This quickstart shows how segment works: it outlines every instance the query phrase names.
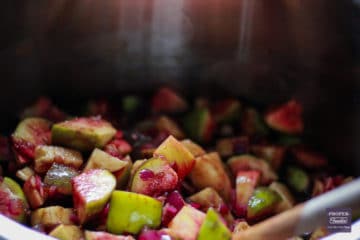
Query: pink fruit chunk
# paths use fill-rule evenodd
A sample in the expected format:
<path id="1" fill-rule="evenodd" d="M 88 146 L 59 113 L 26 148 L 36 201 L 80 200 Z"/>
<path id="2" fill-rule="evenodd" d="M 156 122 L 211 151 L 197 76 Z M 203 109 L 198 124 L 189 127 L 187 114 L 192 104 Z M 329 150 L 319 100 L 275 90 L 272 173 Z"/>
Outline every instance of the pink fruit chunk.
<path id="1" fill-rule="evenodd" d="M 181 112 L 187 109 L 187 104 L 185 100 L 172 90 L 164 87 L 165 88 L 160 88 L 157 93 L 153 96 L 152 101 L 152 110 L 155 112 L 164 112 L 168 113 Z"/>
<path id="2" fill-rule="evenodd" d="M 246 210 L 249 200 L 253 194 L 254 190 L 258 183 L 260 179 L 260 173 L 257 171 L 240 171 L 237 173 L 236 182 L 236 198 L 235 211 L 237 216 L 240 217 L 245 217 L 246 215 Z"/>
<path id="3" fill-rule="evenodd" d="M 165 206 L 163 207 L 162 220 L 162 225 L 167 226 L 171 220 L 175 217 L 177 213 L 181 210 L 184 205 L 185 207 L 185 202 L 181 195 L 178 191 L 173 191 L 175 192 L 170 193 L 167 197 Z"/>
<path id="4" fill-rule="evenodd" d="M 32 208 L 35 209 L 43 205 L 45 202 L 47 196 L 46 195 L 43 184 L 40 177 L 36 175 L 35 175 L 33 176 L 32 176 L 24 183 L 23 190 Z"/>

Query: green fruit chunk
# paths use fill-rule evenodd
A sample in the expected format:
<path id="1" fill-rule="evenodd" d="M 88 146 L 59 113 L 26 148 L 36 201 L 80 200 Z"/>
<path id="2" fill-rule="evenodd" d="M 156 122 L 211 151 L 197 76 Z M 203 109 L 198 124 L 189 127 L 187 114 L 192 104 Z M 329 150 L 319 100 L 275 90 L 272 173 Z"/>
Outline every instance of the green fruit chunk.
<path id="1" fill-rule="evenodd" d="M 177 213 L 177 214 L 172 220 L 169 224 L 169 234 L 176 239 L 192 240 L 196 240 L 197 237 L 200 229 L 200 227 L 204 221 L 205 217 L 204 213 L 190 206 L 186 205 Z"/>
<path id="2" fill-rule="evenodd" d="M 46 146 L 42 145 L 36 147 L 35 151 L 34 170 L 38 173 L 44 173 L 49 170 L 53 163 L 63 164 L 77 169 L 83 164 L 83 159 L 81 153 L 77 151 L 61 147 L 53 146 Z"/>
<path id="3" fill-rule="evenodd" d="M 259 112 L 256 109 L 252 108 L 248 108 L 242 113 L 241 126 L 242 131 L 245 135 L 254 136 L 264 136 L 268 135 L 269 131 Z"/>
<path id="4" fill-rule="evenodd" d="M 60 224 L 60 225 L 50 232 L 49 235 L 60 240 L 78 240 L 83 238 L 83 233 L 78 226 L 72 225 L 66 225 Z"/>
<path id="5" fill-rule="evenodd" d="M 25 223 L 26 219 L 26 213 L 29 207 L 24 194 L 21 188 L 18 183 L 10 178 L 6 177 L 1 180 L 0 178 L 0 214 L 1 214 L 21 223 Z"/>
<path id="6" fill-rule="evenodd" d="M 96 147 L 101 148 L 105 146 L 107 142 L 108 142 L 113 138 L 116 133 L 116 129 L 108 122 L 99 118 L 91 117 L 93 118 L 78 118 L 56 124 L 53 125 L 52 130 L 52 139 L 54 143 L 62 145 L 82 151 L 89 151 Z"/>
<path id="7" fill-rule="evenodd" d="M 178 175 L 180 180 L 189 174 L 193 167 L 195 163 L 194 157 L 189 150 L 182 145 L 179 141 L 172 136 L 170 136 L 155 150 L 154 155 L 155 158 L 165 158 L 174 169 Z"/>
<path id="8" fill-rule="evenodd" d="M 60 164 L 54 163 L 45 175 L 44 182 L 47 186 L 51 186 L 56 187 L 56 191 L 65 195 L 71 195 L 72 193 L 72 182 L 71 184 L 72 179 L 78 175 L 78 172 L 74 169 L 70 167 Z"/>
<path id="9" fill-rule="evenodd" d="M 225 168 L 218 153 L 213 152 L 201 156 L 196 158 L 195 162 L 196 162 L 194 167 L 189 176 L 194 186 L 199 189 L 202 189 L 206 187 L 211 187 L 217 191 L 224 199 L 225 201 L 229 200 L 231 192 L 231 184 L 230 179 L 226 172 Z"/>
<path id="10" fill-rule="evenodd" d="M 189 139 L 184 139 L 186 140 L 181 141 L 182 145 L 189 150 L 194 157 L 197 157 L 205 154 L 206 152 L 201 146 L 195 143 Z"/>
<path id="11" fill-rule="evenodd" d="M 304 193 L 309 189 L 310 183 L 310 179 L 306 172 L 299 168 L 298 167 L 290 166 L 289 168 L 288 166 L 286 173 L 286 177 L 288 185 L 298 193 Z"/>
<path id="12" fill-rule="evenodd" d="M 110 233 L 119 234 L 125 232 L 135 234 L 139 233 L 145 226 L 151 228 L 155 228 L 159 227 L 161 223 L 162 207 L 162 203 L 156 199 L 140 194 L 122 191 L 114 191 L 111 196 L 109 212 L 107 219 L 107 229 Z"/>
<path id="13" fill-rule="evenodd" d="M 50 142 L 50 130 L 51 122 L 45 119 L 39 118 L 26 118 L 19 123 L 15 131 L 12 136 L 16 140 L 20 139 L 27 142 L 32 144 L 35 146 L 45 144 L 49 144 Z"/>
<path id="14" fill-rule="evenodd" d="M 131 236 L 123 236 L 110 234 L 106 232 L 85 231 L 85 240 L 133 240 L 135 239 Z"/>
<path id="15" fill-rule="evenodd" d="M 115 188 L 116 184 L 116 179 L 109 171 L 101 169 L 93 169 L 84 172 L 78 176 L 74 177 L 72 181 L 73 193 L 74 207 L 76 208 L 78 217 L 81 224 L 85 223 L 87 221 L 103 210 L 110 197 L 112 192 Z"/>
<path id="16" fill-rule="evenodd" d="M 265 187 L 258 187 L 254 192 L 252 197 L 250 198 L 247 209 L 247 218 L 250 220 L 257 220 L 264 217 L 268 216 L 268 215 L 273 213 L 277 205 L 280 201 L 281 199 L 279 195 L 274 191 L 269 188 Z"/>
<path id="17" fill-rule="evenodd" d="M 200 228 L 199 234 L 197 240 L 220 240 L 231 239 L 231 233 L 227 226 L 222 222 L 221 218 L 218 214 L 214 209 L 210 208 L 207 212 L 205 219 L 203 223 Z"/>
<path id="18" fill-rule="evenodd" d="M 50 207 L 40 208 L 32 212 L 31 217 L 31 225 L 34 226 L 40 224 L 45 227 L 53 227 L 59 224 L 63 224 L 67 225 L 74 224 L 73 220 L 73 210 L 70 208 L 64 208 L 60 206 L 52 206 Z"/>
<path id="19" fill-rule="evenodd" d="M 275 212 L 278 213 L 288 210 L 294 207 L 295 203 L 295 200 L 288 188 L 283 184 L 279 182 L 274 182 L 268 187 L 278 193 L 281 198 L 281 201 L 276 208 Z"/>
<path id="20" fill-rule="evenodd" d="M 152 158 L 143 163 L 136 172 L 134 176 L 130 187 L 130 191 L 151 196 L 159 196 L 164 193 L 174 190 L 177 186 L 178 182 L 178 177 L 176 173 L 170 166 L 168 162 L 164 159 L 156 158 Z"/>
<path id="21" fill-rule="evenodd" d="M 184 126 L 185 130 L 191 139 L 193 139 L 200 142 L 206 142 L 210 141 L 212 137 L 215 124 L 215 122 L 210 112 L 207 108 L 199 108 L 195 109 L 187 115 L 184 121 Z"/>

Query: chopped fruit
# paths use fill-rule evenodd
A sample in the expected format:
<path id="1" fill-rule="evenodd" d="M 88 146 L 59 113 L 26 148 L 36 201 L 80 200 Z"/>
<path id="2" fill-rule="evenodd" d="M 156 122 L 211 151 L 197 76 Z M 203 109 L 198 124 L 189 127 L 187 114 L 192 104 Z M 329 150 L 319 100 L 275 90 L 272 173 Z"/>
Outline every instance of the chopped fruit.
<path id="1" fill-rule="evenodd" d="M 116 133 L 116 129 L 108 122 L 100 118 L 92 117 L 90 118 L 78 118 L 63 122 L 53 125 L 52 130 L 52 139 L 54 143 L 59 144 L 76 149 L 83 151 L 89 151 L 96 147 L 101 148 L 105 146 L 114 136 Z"/>
<path id="2" fill-rule="evenodd" d="M 133 240 L 135 239 L 131 236 L 125 236 L 115 235 L 108 233 L 104 232 L 86 231 L 85 232 L 85 240 Z"/>
<path id="3" fill-rule="evenodd" d="M 250 228 L 250 227 L 246 221 L 241 221 L 237 223 L 234 228 L 233 232 L 234 234 L 245 231 L 246 230 Z"/>
<path id="4" fill-rule="evenodd" d="M 23 181 L 27 181 L 31 176 L 35 175 L 35 173 L 32 168 L 28 167 L 23 167 L 25 168 L 20 169 L 16 172 L 16 176 Z"/>
<path id="5" fill-rule="evenodd" d="M 185 130 L 189 136 L 191 138 L 199 142 L 208 142 L 211 140 L 215 127 L 215 122 L 210 112 L 207 108 L 196 108 L 198 109 L 194 109 L 191 113 L 189 113 L 185 119 L 184 126 Z"/>
<path id="6" fill-rule="evenodd" d="M 138 240 L 169 240 L 173 239 L 167 234 L 166 229 L 161 229 L 163 230 L 157 230 L 159 231 L 153 230 L 146 230 L 141 233 L 138 238 Z"/>
<path id="7" fill-rule="evenodd" d="M 291 151 L 294 156 L 296 161 L 303 166 L 310 169 L 319 168 L 324 167 L 328 165 L 328 161 L 325 156 L 317 152 L 315 152 L 304 147 L 300 146 L 291 149 Z"/>
<path id="8" fill-rule="evenodd" d="M 130 191 L 147 195 L 155 197 L 167 192 L 174 190 L 177 186 L 178 182 L 178 177 L 175 171 L 171 168 L 169 164 L 165 159 L 157 158 L 152 158 L 143 163 L 136 172 L 134 176 L 130 187 Z"/>
<path id="9" fill-rule="evenodd" d="M 257 171 L 251 170 L 253 171 L 240 171 L 237 173 L 236 182 L 236 201 L 235 210 L 236 214 L 238 217 L 242 217 L 246 216 L 246 212 L 248 203 L 253 194 L 254 190 L 258 183 L 260 178 L 260 173 Z"/>
<path id="10" fill-rule="evenodd" d="M 84 172 L 77 176 L 72 179 L 74 206 L 77 211 L 77 215 L 81 224 L 82 224 L 102 211 L 109 199 L 113 190 L 115 189 L 116 183 L 116 179 L 109 171 L 101 169 L 93 169 Z"/>
<path id="11" fill-rule="evenodd" d="M 238 171 L 249 170 L 255 170 L 260 172 L 261 174 L 261 184 L 265 184 L 270 183 L 278 179 L 278 177 L 269 164 L 265 161 L 261 159 L 259 159 L 251 155 L 238 155 L 240 156 L 235 156 L 230 158 L 227 162 L 227 164 L 231 170 L 235 177 Z"/>
<path id="12" fill-rule="evenodd" d="M 156 199 L 140 194 L 122 191 L 114 191 L 111 196 L 110 207 L 108 216 L 107 221 L 107 228 L 109 232 L 116 234 L 120 234 L 125 232 L 130 233 L 137 234 L 146 226 L 150 228 L 155 228 L 159 227 L 161 223 L 162 203 Z"/>
<path id="13" fill-rule="evenodd" d="M 43 184 L 40 177 L 36 175 L 35 175 L 33 176 L 32 176 L 24 183 L 23 190 L 31 207 L 35 209 L 43 205 L 45 201 L 46 198 L 44 189 Z"/>
<path id="14" fill-rule="evenodd" d="M 16 159 L 19 164 L 29 163 L 34 158 L 35 152 L 35 147 L 39 145 L 45 145 L 50 144 L 51 140 L 51 134 L 50 129 L 51 123 L 47 120 L 40 118 L 27 118 L 19 123 L 15 131 L 12 135 L 13 148 L 15 152 Z"/>
<path id="15" fill-rule="evenodd" d="M 26 213 L 28 209 L 28 204 L 25 197 L 24 193 L 21 188 L 16 182 L 6 176 L 5 178 L 0 178 L 0 214 L 1 214 L 14 220 L 23 223 L 26 221 Z"/>
<path id="16" fill-rule="evenodd" d="M 303 131 L 302 106 L 301 104 L 294 100 L 292 100 L 280 106 L 270 110 L 265 116 L 265 121 L 271 128 L 284 133 L 291 134 L 298 134 L 303 132 Z"/>
<path id="17" fill-rule="evenodd" d="M 176 122 L 169 118 L 165 116 L 162 116 L 157 119 L 156 123 L 155 123 L 158 130 L 158 131 L 167 133 L 168 134 L 173 136 L 178 139 L 183 139 L 185 135 Z"/>
<path id="18" fill-rule="evenodd" d="M 66 224 L 64 225 L 74 224 L 73 217 L 73 210 L 70 208 L 64 208 L 60 206 L 52 206 L 50 207 L 40 208 L 32 212 L 31 217 L 31 225 L 34 226 L 40 224 L 45 227 L 53 227 L 59 224 Z"/>
<path id="19" fill-rule="evenodd" d="M 213 240 L 226 239 L 230 240 L 231 238 L 231 233 L 227 226 L 223 223 L 221 218 L 218 214 L 214 209 L 210 208 L 207 212 L 206 216 L 200 228 L 199 234 L 197 238 L 197 240 Z"/>
<path id="20" fill-rule="evenodd" d="M 224 201 L 220 196 L 217 191 L 212 188 L 207 187 L 209 188 L 205 188 L 199 192 L 189 197 L 189 200 L 200 205 L 200 210 L 204 211 L 202 212 L 207 212 L 210 207 L 214 208 L 219 212 L 229 225 L 234 221 L 233 217 L 230 211 L 226 205 Z"/>
<path id="21" fill-rule="evenodd" d="M 187 108 L 187 104 L 185 100 L 174 92 L 173 90 L 163 87 L 165 88 L 160 88 L 157 93 L 153 96 L 152 101 L 152 109 L 155 113 L 156 112 L 176 113 L 185 111 Z"/>
<path id="22" fill-rule="evenodd" d="M 310 181 L 309 177 L 306 172 L 299 168 L 297 167 L 291 166 L 287 168 L 286 175 L 287 182 L 290 187 L 298 193 L 306 193 L 309 189 L 310 185 Z"/>
<path id="23" fill-rule="evenodd" d="M 217 191 L 224 199 L 225 201 L 229 200 L 231 192 L 231 184 L 230 179 L 226 172 L 225 167 L 220 158 L 219 154 L 215 152 L 209 153 L 199 157 L 197 157 L 195 161 L 196 163 L 194 167 L 189 176 L 194 186 L 199 189 L 202 189 L 206 187 L 211 187 Z"/>
<path id="24" fill-rule="evenodd" d="M 83 233 L 78 226 L 72 225 L 68 225 L 60 224 L 60 225 L 50 232 L 49 235 L 60 240 L 78 240 L 83 238 Z"/>
<path id="25" fill-rule="evenodd" d="M 174 191 L 167 196 L 165 204 L 163 208 L 162 217 L 162 224 L 163 226 L 167 226 L 171 220 L 175 217 L 177 213 L 181 210 L 184 205 L 185 207 L 185 202 L 184 200 L 178 191 Z"/>
<path id="26" fill-rule="evenodd" d="M 284 147 L 275 145 L 254 145 L 251 147 L 251 151 L 255 154 L 254 155 L 260 158 L 265 159 L 276 171 L 281 166 L 284 159 L 286 150 Z"/>
<path id="27" fill-rule="evenodd" d="M 242 113 L 241 126 L 242 132 L 247 135 L 252 136 L 264 136 L 268 135 L 269 130 L 265 124 L 261 116 L 257 110 L 253 108 L 248 108 Z"/>
<path id="28" fill-rule="evenodd" d="M 249 138 L 245 136 L 241 136 L 243 137 L 236 137 L 219 139 L 216 144 L 216 149 L 222 157 L 228 157 L 233 155 L 244 154 L 248 153 L 249 151 Z"/>
<path id="29" fill-rule="evenodd" d="M 252 197 L 250 198 L 247 209 L 247 219 L 252 220 L 258 220 L 263 218 L 274 213 L 274 209 L 275 210 L 277 205 L 281 200 L 280 196 L 274 191 L 266 187 L 258 187 L 254 192 Z"/>
<path id="30" fill-rule="evenodd" d="M 148 160 L 146 159 L 142 159 L 144 160 L 136 160 L 133 164 L 131 168 L 130 174 L 131 176 L 131 181 L 129 182 L 132 182 L 132 179 L 135 174 L 142 164 Z"/>
<path id="31" fill-rule="evenodd" d="M 184 139 L 186 140 L 181 141 L 182 145 L 189 150 L 194 157 L 197 157 L 205 154 L 206 152 L 201 146 L 195 143 L 189 139 Z"/>
<path id="32" fill-rule="evenodd" d="M 186 205 L 180 211 L 172 220 L 169 224 L 168 226 L 170 235 L 176 238 L 177 240 L 177 238 L 185 240 L 196 240 L 201 226 L 203 223 L 205 219 L 205 214 L 202 212 L 190 206 Z"/>
<path id="33" fill-rule="evenodd" d="M 214 104 L 212 111 L 214 118 L 216 122 L 227 123 L 231 122 L 235 120 L 239 117 L 240 110 L 241 108 L 241 104 L 238 100 L 234 99 L 225 99 Z"/>
<path id="34" fill-rule="evenodd" d="M 72 182 L 71 184 L 72 179 L 78 175 L 78 172 L 74 169 L 70 167 L 60 164 L 54 163 L 48 171 L 45 176 L 44 181 L 45 185 L 49 187 L 55 187 L 57 192 L 58 192 L 65 195 L 71 195 L 72 193 Z"/>
<path id="35" fill-rule="evenodd" d="M 276 206 L 275 212 L 278 213 L 288 210 L 294 207 L 295 203 L 294 197 L 292 195 L 288 188 L 283 184 L 278 182 L 274 182 L 268 187 L 278 193 L 281 198 L 281 203 L 280 201 L 277 207 Z"/>
<path id="36" fill-rule="evenodd" d="M 108 153 L 114 157 L 120 158 L 121 159 L 132 151 L 132 148 L 130 144 L 126 141 L 122 139 L 115 139 L 110 142 L 104 147 L 104 151 Z"/>
<path id="37" fill-rule="evenodd" d="M 51 146 L 46 146 L 42 145 L 36 147 L 35 152 L 34 170 L 38 173 L 44 173 L 49 170 L 53 163 L 63 164 L 77 169 L 83 164 L 83 159 L 81 153 L 77 151 L 61 147 Z"/>
<path id="38" fill-rule="evenodd" d="M 180 181 L 185 178 L 184 177 L 188 175 L 194 166 L 195 162 L 194 156 L 191 153 L 191 152 L 172 136 L 169 136 L 156 150 L 154 153 L 154 157 L 165 158 L 174 169 L 178 175 Z"/>

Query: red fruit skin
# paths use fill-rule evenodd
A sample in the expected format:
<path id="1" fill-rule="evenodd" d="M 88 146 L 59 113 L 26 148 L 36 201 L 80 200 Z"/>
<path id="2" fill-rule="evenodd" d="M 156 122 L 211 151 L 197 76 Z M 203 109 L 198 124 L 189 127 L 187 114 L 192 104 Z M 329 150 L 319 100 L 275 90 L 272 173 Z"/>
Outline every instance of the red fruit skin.
<path id="1" fill-rule="evenodd" d="M 130 144 L 126 141 L 122 139 L 115 139 L 113 140 L 105 146 L 104 151 L 115 157 L 117 157 L 121 159 L 123 158 L 132 151 L 132 148 Z"/>
<path id="2" fill-rule="evenodd" d="M 18 221 L 20 220 L 21 216 L 24 212 L 24 209 L 27 209 L 27 207 L 24 202 L 24 201 L 18 198 L 13 198 L 5 191 L 0 190 L 0 214 L 15 220 Z M 0 185 L 3 180 L 0 176 Z"/>
<path id="3" fill-rule="evenodd" d="M 173 191 L 175 192 L 170 193 L 167 197 L 165 205 L 163 208 L 162 223 L 163 226 L 167 226 L 176 215 L 182 208 L 184 205 L 185 207 L 185 202 L 181 195 L 178 191 Z"/>
<path id="4" fill-rule="evenodd" d="M 157 93 L 153 96 L 152 101 L 152 108 L 153 112 L 171 112 L 169 113 L 180 112 L 186 110 L 187 106 L 187 104 L 184 99 L 183 99 L 179 96 L 172 90 L 164 87 L 165 88 L 160 88 Z"/>
<path id="5" fill-rule="evenodd" d="M 302 113 L 303 112 L 302 105 L 295 100 L 290 100 L 290 101 L 276 108 L 269 110 L 265 116 L 265 120 L 268 125 L 274 129 L 285 133 L 292 134 L 298 134 L 302 133 L 304 128 L 303 124 Z"/>
<path id="6" fill-rule="evenodd" d="M 43 205 L 46 199 L 46 192 L 44 189 L 43 184 L 40 177 L 36 175 L 32 176 L 24 183 L 23 190 L 31 207 L 34 209 L 38 208 Z"/>

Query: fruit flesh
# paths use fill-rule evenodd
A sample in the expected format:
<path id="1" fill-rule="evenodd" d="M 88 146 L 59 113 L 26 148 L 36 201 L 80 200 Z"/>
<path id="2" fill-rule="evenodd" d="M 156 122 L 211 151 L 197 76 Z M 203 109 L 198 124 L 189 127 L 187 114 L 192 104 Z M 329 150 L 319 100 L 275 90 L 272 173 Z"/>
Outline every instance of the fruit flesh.
<path id="1" fill-rule="evenodd" d="M 55 187 L 57 192 L 58 192 L 65 195 L 72 195 L 72 185 L 71 180 L 79 174 L 76 170 L 70 167 L 56 163 L 55 162 L 46 174 L 44 180 L 45 185 L 49 187 Z"/>
<path id="2" fill-rule="evenodd" d="M 236 182 L 236 209 L 238 216 L 244 216 L 246 213 L 246 208 L 251 197 L 254 191 L 254 190 L 258 183 L 260 178 L 260 173 L 257 171 L 240 171 L 237 173 Z"/>
<path id="3" fill-rule="evenodd" d="M 280 196 L 274 191 L 266 187 L 258 187 L 254 192 L 252 197 L 250 198 L 247 209 L 247 219 L 252 220 L 266 217 L 268 215 L 272 214 L 280 200 Z"/>
<path id="4" fill-rule="evenodd" d="M 74 224 L 72 215 L 74 214 L 72 209 L 70 208 L 64 208 L 60 206 L 52 206 L 50 207 L 40 208 L 32 212 L 31 217 L 31 224 L 34 226 L 40 224 L 43 226 L 47 227 L 51 227 L 55 226 L 59 224 L 66 224 L 64 225 Z"/>
<path id="5" fill-rule="evenodd" d="M 198 234 L 197 240 L 218 240 L 222 239 L 226 240 L 226 239 L 230 240 L 231 238 L 231 233 L 227 226 L 222 222 L 221 218 L 218 214 L 214 209 L 210 208 L 207 212 L 206 216 L 203 223 L 200 228 L 199 235 Z"/>
<path id="6" fill-rule="evenodd" d="M 78 240 L 82 238 L 83 236 L 83 234 L 79 227 L 75 225 L 64 225 L 62 224 L 58 226 L 53 230 L 49 233 L 49 235 L 60 240 Z"/>

